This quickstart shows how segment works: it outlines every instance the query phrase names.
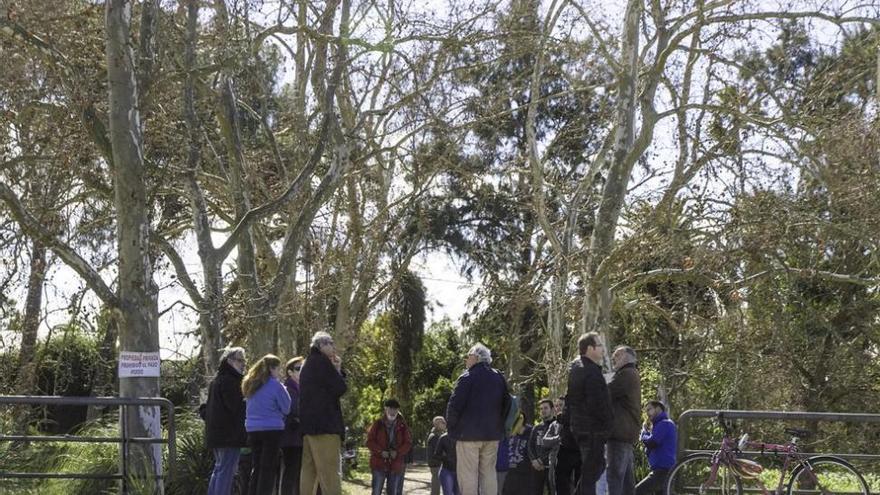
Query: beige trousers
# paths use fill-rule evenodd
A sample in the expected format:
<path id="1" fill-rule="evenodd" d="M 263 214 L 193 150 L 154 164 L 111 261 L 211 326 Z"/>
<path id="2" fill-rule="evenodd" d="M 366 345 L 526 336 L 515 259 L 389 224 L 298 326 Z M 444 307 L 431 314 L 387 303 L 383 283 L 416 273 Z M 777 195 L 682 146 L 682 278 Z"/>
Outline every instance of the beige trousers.
<path id="1" fill-rule="evenodd" d="M 478 488 L 481 495 L 498 495 L 498 487 L 495 469 L 499 441 L 456 441 L 456 453 L 457 457 L 456 472 L 461 495 L 478 495 Z"/>
<path id="2" fill-rule="evenodd" d="M 335 434 L 324 434 L 320 435 L 304 435 L 303 444 L 302 464 L 300 482 L 300 494 L 305 495 L 315 495 L 320 484 L 322 495 L 342 495 L 341 484 L 341 479 L 339 471 L 341 440 L 340 436 Z"/>

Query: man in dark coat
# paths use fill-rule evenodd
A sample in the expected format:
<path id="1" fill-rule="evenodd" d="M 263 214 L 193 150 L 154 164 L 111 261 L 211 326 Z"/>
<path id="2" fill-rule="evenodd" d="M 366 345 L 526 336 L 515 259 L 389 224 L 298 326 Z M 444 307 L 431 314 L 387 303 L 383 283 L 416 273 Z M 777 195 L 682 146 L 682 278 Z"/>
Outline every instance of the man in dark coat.
<path id="1" fill-rule="evenodd" d="M 556 445 L 549 443 L 545 444 L 545 438 L 555 420 L 553 402 L 548 397 L 539 401 L 539 409 L 541 422 L 533 427 L 531 433 L 528 444 L 528 453 L 531 466 L 535 471 L 532 476 L 533 484 L 531 494 L 542 495 L 546 488 L 552 495 L 555 490 L 555 476 L 551 464 L 551 456 Z"/>
<path id="2" fill-rule="evenodd" d="M 634 462 L 633 444 L 638 440 L 640 431 L 641 407 L 640 377 L 636 364 L 636 353 L 630 346 L 618 346 L 612 354 L 612 366 L 615 372 L 609 386 L 613 416 L 613 424 L 610 438 L 606 446 L 608 495 L 633 495 L 635 491 Z"/>
<path id="3" fill-rule="evenodd" d="M 544 440 L 545 447 L 553 449 L 551 453 L 551 464 L 554 474 L 556 495 L 570 495 L 573 487 L 580 478 L 580 454 L 577 443 L 568 426 L 569 422 L 564 416 L 565 410 L 565 396 L 560 396 L 555 405 L 556 418 L 545 435 Z"/>
<path id="4" fill-rule="evenodd" d="M 341 396 L 347 391 L 346 377 L 341 367 L 341 359 L 336 352 L 332 338 L 327 332 L 316 332 L 312 338 L 310 352 L 301 370 L 300 379 L 300 429 L 303 435 L 303 453 L 300 483 L 300 494 L 314 494 L 318 484 L 323 495 L 341 495 L 341 479 L 338 471 L 340 447 L 345 431 L 340 401 Z"/>
<path id="5" fill-rule="evenodd" d="M 485 494 L 494 494 L 498 492 L 495 468 L 497 458 L 498 442 L 504 437 L 504 423 L 505 415 L 510 404 L 510 397 L 504 376 L 498 371 L 490 367 L 492 359 L 490 350 L 483 344 L 478 343 L 470 349 L 465 359 L 467 370 L 458 379 L 448 403 L 446 418 L 450 437 L 456 440 L 457 476 L 462 495 L 477 495 L 479 485 L 479 492 Z"/>
<path id="6" fill-rule="evenodd" d="M 230 495 L 240 457 L 240 449 L 247 445 L 247 434 L 245 428 L 246 407 L 241 388 L 246 363 L 244 350 L 240 347 L 225 348 L 221 356 L 219 368 L 215 377 L 209 385 L 207 402 L 204 412 L 206 427 L 206 446 L 213 451 L 215 462 L 208 488 L 208 495 Z"/>
<path id="7" fill-rule="evenodd" d="M 435 455 L 440 437 L 446 432 L 446 421 L 442 416 L 438 416 L 432 419 L 432 429 L 429 434 L 426 441 L 426 458 L 431 474 L 431 491 L 430 495 L 440 495 L 440 490 L 439 471 L 443 461 Z"/>
<path id="8" fill-rule="evenodd" d="M 593 332 L 581 336 L 578 341 L 579 357 L 571 363 L 566 400 L 566 418 L 569 422 L 569 427 L 577 442 L 581 457 L 581 476 L 578 486 L 578 495 L 596 495 L 596 484 L 605 468 L 605 444 L 610 435 L 612 426 L 612 414 L 608 389 L 600 365 L 604 352 L 604 347 L 598 334 Z"/>

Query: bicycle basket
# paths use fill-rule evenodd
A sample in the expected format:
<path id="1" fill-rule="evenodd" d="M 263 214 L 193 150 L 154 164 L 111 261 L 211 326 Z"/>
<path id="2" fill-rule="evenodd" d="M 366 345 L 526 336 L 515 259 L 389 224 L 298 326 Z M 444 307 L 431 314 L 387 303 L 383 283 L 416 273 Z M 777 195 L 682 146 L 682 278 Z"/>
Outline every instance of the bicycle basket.
<path id="1" fill-rule="evenodd" d="M 744 479 L 754 479 L 759 477 L 763 470 L 762 466 L 756 462 L 746 459 L 735 459 L 731 465 L 731 469 L 740 477 Z"/>

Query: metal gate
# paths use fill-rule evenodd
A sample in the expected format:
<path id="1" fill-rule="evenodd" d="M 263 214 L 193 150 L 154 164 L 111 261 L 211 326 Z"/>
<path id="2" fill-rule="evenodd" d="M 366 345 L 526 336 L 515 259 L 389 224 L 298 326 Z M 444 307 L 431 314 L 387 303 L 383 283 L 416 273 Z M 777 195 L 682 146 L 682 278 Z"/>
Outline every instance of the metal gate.
<path id="1" fill-rule="evenodd" d="M 120 469 L 114 473 L 11 472 L 4 469 L 0 462 L 0 479 L 83 479 L 116 480 L 121 483 L 122 493 L 126 493 L 130 470 L 129 463 L 129 445 L 134 444 L 162 444 L 167 446 L 169 472 L 173 473 L 176 456 L 176 438 L 174 406 L 167 398 L 77 397 L 40 396 L 0 396 L 0 404 L 24 406 L 31 405 L 58 405 L 118 407 L 120 418 L 118 423 L 120 429 L 119 436 L 107 437 L 72 435 L 10 435 L 0 431 L 0 442 L 69 442 L 92 443 L 119 443 Z M 125 413 L 127 407 L 152 406 L 165 408 L 167 416 L 166 428 L 168 438 L 140 437 L 130 437 Z M 161 474 L 156 481 L 163 485 L 166 476 Z"/>

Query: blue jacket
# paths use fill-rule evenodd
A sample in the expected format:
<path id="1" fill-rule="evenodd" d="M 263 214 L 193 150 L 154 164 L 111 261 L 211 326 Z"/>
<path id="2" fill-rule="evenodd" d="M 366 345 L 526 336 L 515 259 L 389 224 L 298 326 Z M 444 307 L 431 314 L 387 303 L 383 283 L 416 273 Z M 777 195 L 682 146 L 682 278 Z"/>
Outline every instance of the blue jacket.
<path id="1" fill-rule="evenodd" d="M 670 469 L 676 464 L 677 442 L 677 428 L 673 421 L 669 419 L 665 412 L 661 412 L 652 419 L 653 426 L 651 433 L 643 428 L 640 435 L 641 440 L 647 450 L 649 464 L 652 470 L 661 469 Z"/>
<path id="2" fill-rule="evenodd" d="M 285 430 L 285 416 L 289 413 L 291 402 L 290 396 L 284 386 L 277 379 L 271 378 L 250 397 L 246 399 L 246 412 L 245 427 L 248 432 L 275 430 Z"/>
<path id="3" fill-rule="evenodd" d="M 472 441 L 500 441 L 504 435 L 504 417 L 506 408 L 510 401 L 505 378 L 500 372 L 481 362 L 474 365 L 459 377 L 447 406 L 446 419 L 450 436 L 457 440 Z"/>

